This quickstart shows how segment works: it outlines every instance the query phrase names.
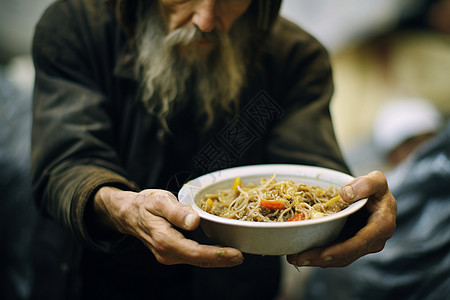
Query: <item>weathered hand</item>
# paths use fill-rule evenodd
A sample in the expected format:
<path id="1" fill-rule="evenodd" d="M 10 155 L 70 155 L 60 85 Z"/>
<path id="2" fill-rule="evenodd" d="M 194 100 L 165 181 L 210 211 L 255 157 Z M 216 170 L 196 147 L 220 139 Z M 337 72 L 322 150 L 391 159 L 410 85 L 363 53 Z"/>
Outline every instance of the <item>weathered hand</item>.
<path id="1" fill-rule="evenodd" d="M 181 264 L 188 264 L 203 267 L 231 267 L 243 262 L 243 254 L 238 250 L 230 248 L 202 245 L 192 240 L 187 239 L 176 229 L 172 225 L 185 230 L 193 230 L 198 227 L 200 220 L 199 216 L 193 209 L 178 202 L 175 196 L 168 191 L 147 189 L 139 193 L 125 191 L 103 186 L 95 196 L 94 208 L 108 226 L 122 233 L 134 236 L 142 241 L 153 253 L 159 262 L 166 265 Z"/>
<path id="2" fill-rule="evenodd" d="M 348 265 L 359 258 L 367 254 L 377 252 L 382 250 L 386 242 L 393 234 L 396 224 L 396 219 L 397 205 L 395 199 L 389 190 L 385 176 L 380 172 L 374 171 L 366 175 L 357 178 L 343 186 L 340 192 L 342 198 L 346 201 L 350 203 L 360 199 L 368 197 L 368 201 L 365 207 L 370 214 L 366 225 L 362 228 L 352 237 L 346 240 L 330 246 L 315 248 L 296 255 L 289 255 L 287 258 L 288 262 L 294 265 L 299 266 L 340 267 Z"/>

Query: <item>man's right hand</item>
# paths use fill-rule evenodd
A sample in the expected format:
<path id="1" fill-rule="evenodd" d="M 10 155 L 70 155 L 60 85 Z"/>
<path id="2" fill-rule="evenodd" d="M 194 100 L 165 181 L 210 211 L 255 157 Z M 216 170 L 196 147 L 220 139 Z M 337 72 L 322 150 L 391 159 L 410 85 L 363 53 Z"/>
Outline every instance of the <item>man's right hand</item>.
<path id="1" fill-rule="evenodd" d="M 185 230 L 195 230 L 199 225 L 201 217 L 190 207 L 179 203 L 173 194 L 164 190 L 150 189 L 144 190 L 139 193 L 124 191 L 110 187 L 102 187 L 96 194 L 94 198 L 94 209 L 95 215 L 103 225 L 122 233 L 134 236 L 143 242 L 153 253 L 159 262 L 166 265 L 187 264 L 203 267 L 230 267 L 241 264 L 243 260 L 243 255 L 238 249 L 204 245 L 200 244 L 192 240 L 186 238 L 177 230 L 172 225 Z"/>

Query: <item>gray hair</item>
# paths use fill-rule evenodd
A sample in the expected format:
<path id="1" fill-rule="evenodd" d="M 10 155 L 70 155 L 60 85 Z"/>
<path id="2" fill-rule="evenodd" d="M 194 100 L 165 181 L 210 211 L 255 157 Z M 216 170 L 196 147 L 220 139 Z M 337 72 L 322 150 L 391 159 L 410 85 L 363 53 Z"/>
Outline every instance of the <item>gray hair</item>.
<path id="1" fill-rule="evenodd" d="M 138 52 L 136 70 L 141 80 L 140 92 L 141 98 L 150 113 L 156 115 L 167 130 L 168 128 L 167 119 L 171 114 L 178 102 L 188 100 L 192 95 L 200 105 L 199 114 L 205 115 L 206 119 L 205 126 L 208 127 L 213 123 L 215 114 L 219 110 L 231 111 L 233 106 L 237 104 L 240 92 L 245 82 L 246 69 L 243 58 L 248 34 L 242 31 L 246 26 L 236 24 L 229 34 L 217 31 L 207 33 L 201 32 L 197 27 L 187 28 L 179 28 L 167 35 L 164 24 L 157 7 L 151 7 L 141 10 L 136 29 L 136 45 Z M 189 45 L 200 37 L 216 42 L 216 48 L 206 57 L 202 56 L 192 50 L 187 57 L 181 56 L 176 46 L 183 45 Z M 187 86 L 192 78 L 195 86 Z M 192 88 L 193 95 L 184 94 Z"/>

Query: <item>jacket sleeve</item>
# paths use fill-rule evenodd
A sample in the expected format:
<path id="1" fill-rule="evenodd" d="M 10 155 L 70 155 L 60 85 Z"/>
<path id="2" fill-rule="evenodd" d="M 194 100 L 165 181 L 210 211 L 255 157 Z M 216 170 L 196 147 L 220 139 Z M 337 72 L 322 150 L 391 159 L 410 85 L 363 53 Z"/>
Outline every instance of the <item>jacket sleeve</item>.
<path id="1" fill-rule="evenodd" d="M 273 39 L 283 39 L 276 42 L 272 41 L 269 51 L 273 53 L 271 81 L 274 100 L 281 103 L 283 116 L 279 120 L 269 134 L 267 146 L 268 160 L 278 162 L 286 162 L 312 165 L 335 169 L 349 174 L 349 170 L 340 151 L 334 132 L 329 107 L 333 91 L 332 71 L 328 54 L 326 50 L 321 44 L 308 34 L 289 22 L 281 20 L 274 29 Z"/>
<path id="2" fill-rule="evenodd" d="M 102 186 L 108 185 L 127 190 L 137 190 L 136 185 L 127 179 L 126 171 L 121 167 L 120 160 L 114 147 L 115 141 L 113 130 L 113 122 L 110 112 L 113 108 L 98 82 L 93 76 L 95 62 L 90 55 L 91 50 L 82 48 L 85 41 L 82 37 L 83 26 L 70 10 L 67 1 L 59 1 L 48 9 L 36 27 L 33 45 L 33 56 L 36 73 L 33 107 L 32 152 L 32 183 L 34 196 L 38 206 L 43 213 L 70 230 L 79 239 L 94 247 L 107 251 L 111 249 L 118 240 L 99 241 L 93 239 L 85 224 L 85 208 L 97 190 Z"/>

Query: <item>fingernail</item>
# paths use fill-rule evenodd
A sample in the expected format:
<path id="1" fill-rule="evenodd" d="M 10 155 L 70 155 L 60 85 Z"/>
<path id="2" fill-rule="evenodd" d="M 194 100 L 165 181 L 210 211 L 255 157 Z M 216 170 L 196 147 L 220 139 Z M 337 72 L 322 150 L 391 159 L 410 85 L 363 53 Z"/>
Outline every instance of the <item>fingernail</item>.
<path id="1" fill-rule="evenodd" d="M 328 262 L 334 259 L 333 258 L 332 256 L 326 256 L 324 259 L 325 262 Z"/>
<path id="2" fill-rule="evenodd" d="M 345 194 L 348 198 L 352 200 L 353 199 L 355 198 L 353 187 L 350 185 L 348 185 L 344 187 L 343 190 Z"/>
<path id="3" fill-rule="evenodd" d="M 192 214 L 188 214 L 185 218 L 184 223 L 185 228 L 189 229 L 193 227 L 194 224 L 196 219 L 195 217 L 196 216 Z"/>
<path id="4" fill-rule="evenodd" d="M 297 260 L 293 258 L 289 258 L 288 260 L 288 264 L 289 263 L 295 266 L 305 266 L 310 265 L 311 261 L 308 259 L 306 259 L 300 262 Z"/>
<path id="5" fill-rule="evenodd" d="M 305 260 L 300 264 L 298 265 L 301 266 L 306 266 L 310 265 L 311 261 L 309 260 Z"/>
<path id="6" fill-rule="evenodd" d="M 236 256 L 234 257 L 229 261 L 234 264 L 239 264 L 243 262 L 243 257 Z"/>

